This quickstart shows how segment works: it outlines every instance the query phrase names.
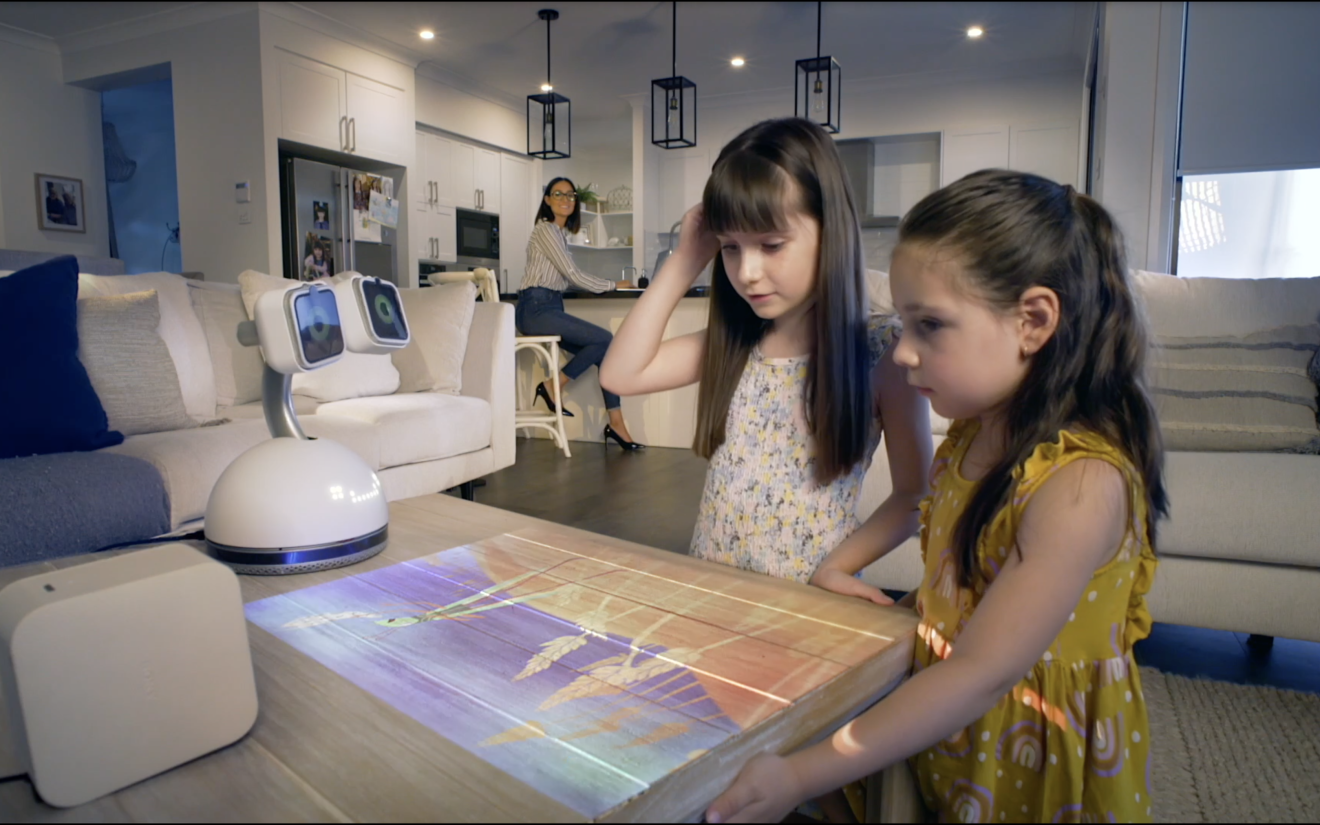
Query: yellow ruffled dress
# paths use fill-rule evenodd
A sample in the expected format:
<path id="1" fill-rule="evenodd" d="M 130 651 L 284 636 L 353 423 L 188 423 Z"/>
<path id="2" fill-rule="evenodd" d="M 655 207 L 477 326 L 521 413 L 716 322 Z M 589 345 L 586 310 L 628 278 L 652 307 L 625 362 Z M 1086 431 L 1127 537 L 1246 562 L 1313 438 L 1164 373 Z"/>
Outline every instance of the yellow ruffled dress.
<path id="1" fill-rule="evenodd" d="M 1150 633 L 1151 619 L 1144 600 L 1158 564 L 1147 538 L 1144 483 L 1125 455 L 1097 434 L 1062 431 L 1055 442 L 1039 445 L 1021 470 L 1013 501 L 992 520 L 976 550 L 981 576 L 971 590 L 958 586 L 951 540 L 956 521 L 977 486 L 960 476 L 961 461 L 979 426 L 976 421 L 958 421 L 937 452 L 932 469 L 933 494 L 921 504 L 924 575 L 917 602 L 919 623 L 914 672 L 949 656 L 972 613 L 1013 549 L 1016 529 L 1032 494 L 1058 469 L 1080 458 L 1102 459 L 1120 469 L 1129 484 L 1132 521 L 1116 558 L 1096 571 L 1065 627 L 1030 672 L 981 719 L 912 759 L 926 805 L 946 820 L 969 822 L 1151 822 L 1149 721 L 1131 646 Z"/>

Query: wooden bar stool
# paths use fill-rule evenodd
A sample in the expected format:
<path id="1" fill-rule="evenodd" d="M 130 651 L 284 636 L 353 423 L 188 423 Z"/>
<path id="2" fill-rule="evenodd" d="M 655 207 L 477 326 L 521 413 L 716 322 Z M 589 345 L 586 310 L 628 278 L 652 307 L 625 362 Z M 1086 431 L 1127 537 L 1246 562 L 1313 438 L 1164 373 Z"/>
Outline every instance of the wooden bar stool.
<path id="1" fill-rule="evenodd" d="M 533 396 L 531 403 L 524 407 L 521 383 L 517 388 L 517 409 L 515 413 L 515 425 L 518 430 L 537 427 L 547 430 L 567 458 L 571 456 L 562 416 L 563 402 L 559 377 L 561 369 L 559 357 L 561 336 L 556 335 L 540 336 L 521 336 L 515 336 L 515 358 L 518 350 L 529 349 L 545 364 L 552 387 L 551 397 L 558 399 L 555 412 L 541 412 L 533 409 L 537 399 Z"/>

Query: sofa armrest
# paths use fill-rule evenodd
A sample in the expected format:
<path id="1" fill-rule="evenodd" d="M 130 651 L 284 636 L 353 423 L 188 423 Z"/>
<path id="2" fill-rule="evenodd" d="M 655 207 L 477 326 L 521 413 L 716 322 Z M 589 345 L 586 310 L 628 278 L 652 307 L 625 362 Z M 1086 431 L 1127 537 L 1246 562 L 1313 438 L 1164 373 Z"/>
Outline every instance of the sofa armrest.
<path id="1" fill-rule="evenodd" d="M 493 454 L 493 471 L 514 464 L 516 444 L 515 415 L 515 365 L 514 352 L 515 338 L 514 307 L 506 303 L 481 301 L 476 303 L 462 370 L 462 395 L 482 398 L 491 405 L 492 413 L 491 445 Z"/>

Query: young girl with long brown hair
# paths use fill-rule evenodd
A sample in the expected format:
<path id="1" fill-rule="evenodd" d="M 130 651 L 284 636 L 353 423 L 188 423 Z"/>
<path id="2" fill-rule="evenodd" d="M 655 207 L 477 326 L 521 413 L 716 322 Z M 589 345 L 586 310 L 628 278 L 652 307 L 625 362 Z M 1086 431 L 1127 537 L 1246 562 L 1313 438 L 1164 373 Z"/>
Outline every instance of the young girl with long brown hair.
<path id="1" fill-rule="evenodd" d="M 1143 598 L 1155 577 L 1155 521 L 1167 513 L 1161 439 L 1144 377 L 1147 331 L 1128 277 L 1119 229 L 1100 204 L 1068 187 L 1025 173 L 989 170 L 970 175 L 924 198 L 903 218 L 891 266 L 891 290 L 906 330 L 893 356 L 937 413 L 955 420 L 932 468 L 933 495 L 922 503 L 922 549 L 926 572 L 917 595 L 918 627 L 913 678 L 824 742 L 786 757 L 761 754 L 748 763 L 736 783 L 706 811 L 709 822 L 778 821 L 797 801 L 911 757 L 925 803 L 945 821 L 1151 821 L 1149 724 L 1132 646 L 1150 632 L 1151 619 Z"/>
<path id="2" fill-rule="evenodd" d="M 892 601 L 854 575 L 914 533 L 932 449 L 927 403 L 910 388 L 888 351 L 898 329 L 895 317 L 867 318 L 868 303 L 856 208 L 834 142 L 819 126 L 801 118 L 757 123 L 724 146 L 714 166 L 701 202 L 684 216 L 679 246 L 624 321 L 601 368 L 601 383 L 621 395 L 653 393 L 700 381 L 695 450 L 710 462 L 690 554 L 886 604 Z M 702 331 L 662 342 L 664 327 L 682 297 L 713 257 L 714 270 L 708 327 Z M 884 426 L 894 492 L 860 528 L 854 513 L 857 495 Z"/>

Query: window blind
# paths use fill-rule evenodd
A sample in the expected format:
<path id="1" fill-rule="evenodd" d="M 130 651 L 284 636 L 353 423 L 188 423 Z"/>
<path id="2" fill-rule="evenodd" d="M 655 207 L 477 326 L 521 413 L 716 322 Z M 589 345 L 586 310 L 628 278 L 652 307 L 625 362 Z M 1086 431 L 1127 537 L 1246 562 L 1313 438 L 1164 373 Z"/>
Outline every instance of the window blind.
<path id="1" fill-rule="evenodd" d="M 1207 2 L 1199 0 L 1188 5 L 1178 165 L 1180 175 L 1264 171 L 1320 167 L 1320 2 Z"/>

